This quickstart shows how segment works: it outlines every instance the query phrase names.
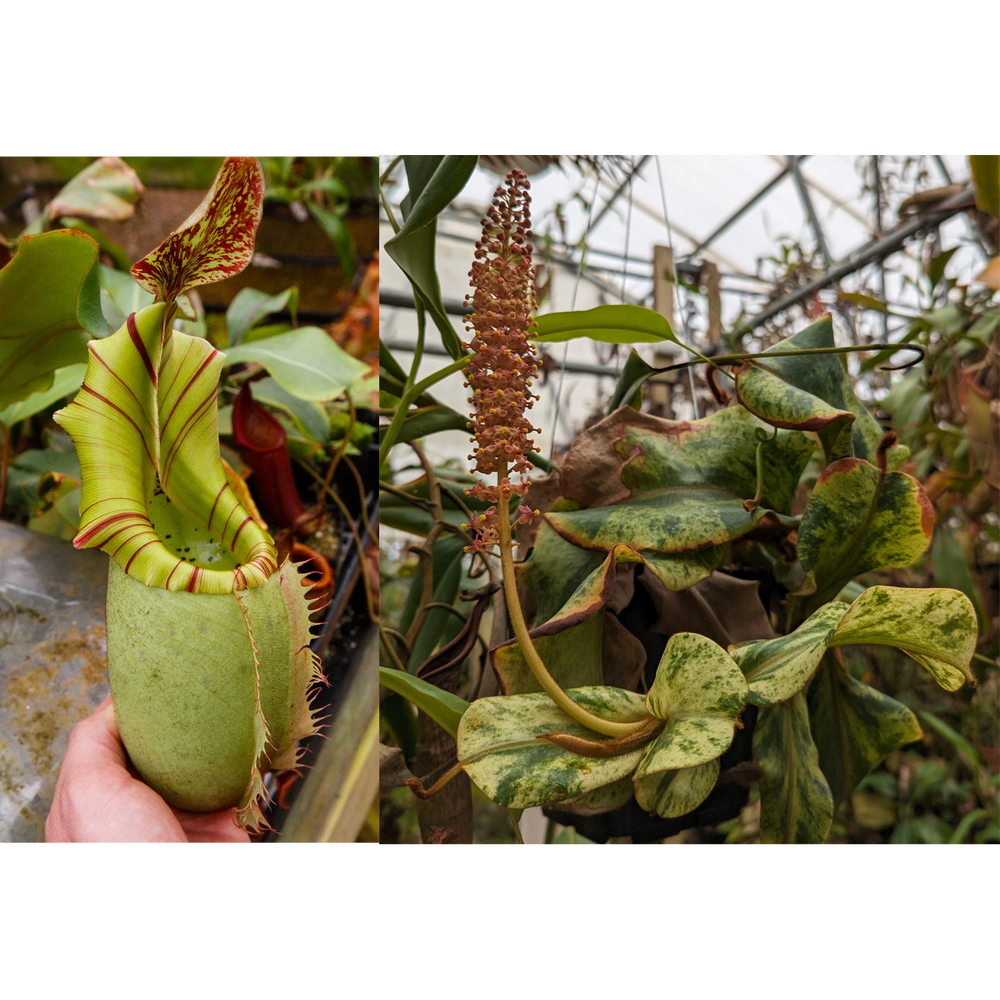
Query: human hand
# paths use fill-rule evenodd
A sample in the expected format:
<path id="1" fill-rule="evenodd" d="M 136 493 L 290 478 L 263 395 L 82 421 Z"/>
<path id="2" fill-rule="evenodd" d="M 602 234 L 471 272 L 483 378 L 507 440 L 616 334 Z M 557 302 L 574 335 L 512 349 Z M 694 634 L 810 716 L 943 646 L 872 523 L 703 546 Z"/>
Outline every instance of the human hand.
<path id="1" fill-rule="evenodd" d="M 126 759 L 109 696 L 89 718 L 74 726 L 56 785 L 52 808 L 46 821 L 45 838 L 47 842 L 248 842 L 250 837 L 236 822 L 236 808 L 209 813 L 194 813 L 172 808 L 151 788 L 131 775 L 125 765 Z"/>

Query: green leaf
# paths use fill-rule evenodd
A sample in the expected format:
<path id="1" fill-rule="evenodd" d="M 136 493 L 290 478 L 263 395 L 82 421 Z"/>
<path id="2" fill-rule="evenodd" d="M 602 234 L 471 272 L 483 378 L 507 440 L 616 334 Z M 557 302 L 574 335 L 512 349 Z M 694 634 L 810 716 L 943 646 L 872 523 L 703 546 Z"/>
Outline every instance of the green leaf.
<path id="1" fill-rule="evenodd" d="M 457 736 L 461 719 L 470 706 L 465 700 L 411 674 L 389 668 L 379 667 L 379 681 L 381 685 L 406 698 L 453 736 Z"/>
<path id="2" fill-rule="evenodd" d="M 619 377 L 615 391 L 608 405 L 606 412 L 610 414 L 623 405 L 628 405 L 636 410 L 641 409 L 642 397 L 642 385 L 649 376 L 655 373 L 656 369 L 643 360 L 636 350 L 632 349 Z"/>
<path id="3" fill-rule="evenodd" d="M 21 401 L 13 404 L 0 411 L 0 425 L 11 426 L 49 408 L 56 402 L 76 392 L 82 383 L 87 368 L 87 364 L 75 364 L 58 370 L 54 373 L 52 384 L 47 390 L 34 393 Z"/>
<path id="4" fill-rule="evenodd" d="M 988 631 L 987 618 L 976 583 L 959 543 L 952 533 L 940 526 L 934 536 L 931 557 L 935 583 L 941 587 L 961 591 L 970 599 L 975 610 L 981 635 Z"/>
<path id="5" fill-rule="evenodd" d="M 261 322 L 268 315 L 286 310 L 290 312 L 294 323 L 297 311 L 299 294 L 297 286 L 292 286 L 277 294 L 272 296 L 253 288 L 243 288 L 236 294 L 226 312 L 227 327 L 230 345 L 234 346 L 240 343 L 247 331 Z"/>
<path id="6" fill-rule="evenodd" d="M 451 408 L 443 405 L 435 405 L 414 410 L 405 418 L 396 440 L 397 444 L 419 439 L 437 433 L 448 430 L 456 430 L 468 432 L 470 420 L 468 416 L 464 416 Z M 384 436 L 387 426 L 380 429 L 380 437 Z"/>
<path id="7" fill-rule="evenodd" d="M 356 271 L 356 254 L 354 238 L 340 211 L 328 209 L 311 200 L 306 203 L 308 209 L 325 233 L 335 245 L 343 274 L 344 281 L 349 283 L 353 278 Z"/>
<path id="8" fill-rule="evenodd" d="M 154 296 L 137 284 L 129 272 L 118 270 L 100 265 L 101 303 L 103 314 L 111 330 L 117 330 L 121 328 L 130 314 L 139 312 L 153 304 Z"/>
<path id="9" fill-rule="evenodd" d="M 739 401 L 752 412 L 772 426 L 817 432 L 828 463 L 844 457 L 857 457 L 874 462 L 883 431 L 854 393 L 842 356 L 834 354 L 783 356 L 787 351 L 835 347 L 832 320 L 827 316 L 765 352 L 766 357 L 749 360 L 737 371 L 736 388 Z M 889 452 L 889 468 L 894 469 L 906 459 L 908 452 L 901 445 Z"/>
<path id="10" fill-rule="evenodd" d="M 817 748 L 820 766 L 831 788 L 835 805 L 849 797 L 856 786 L 893 751 L 922 738 L 922 732 L 914 714 L 901 703 L 851 677 L 833 654 L 827 654 L 807 694 L 811 729 Z"/>
<path id="11" fill-rule="evenodd" d="M 410 280 L 419 299 L 424 303 L 441 334 L 443 344 L 451 357 L 457 359 L 462 355 L 461 341 L 444 309 L 435 261 L 436 218 L 462 190 L 475 168 L 478 158 L 474 156 L 405 156 L 404 160 L 409 184 L 409 192 L 403 204 L 404 223 L 397 234 L 385 243 L 384 248 Z"/>
<path id="12" fill-rule="evenodd" d="M 800 692 L 783 704 L 762 708 L 758 715 L 753 738 L 753 757 L 761 768 L 760 793 L 761 809 L 760 834 L 762 843 L 823 843 L 829 833 L 833 815 L 833 797 L 819 762 L 819 755 L 811 733 L 805 695 Z"/>
<path id="13" fill-rule="evenodd" d="M 974 608 L 967 597 L 957 590 L 901 588 L 874 586 L 869 588 L 853 603 L 836 628 L 829 641 L 829 645 L 866 644 L 890 645 L 901 649 L 927 668 L 939 685 L 949 691 L 957 690 L 964 682 L 977 683 L 969 665 L 976 647 L 977 625 Z"/>
<path id="14" fill-rule="evenodd" d="M 718 778 L 720 767 L 719 757 L 694 767 L 652 773 L 634 781 L 634 795 L 640 807 L 650 813 L 655 813 L 664 818 L 675 818 L 691 812 L 701 805 L 711 792 Z"/>
<path id="15" fill-rule="evenodd" d="M 253 383 L 253 392 L 255 400 L 265 403 L 282 411 L 290 417 L 294 425 L 307 439 L 325 446 L 330 439 L 330 423 L 326 412 L 320 404 L 302 399 L 288 392 L 273 378 L 268 377 Z"/>
<path id="16" fill-rule="evenodd" d="M 798 536 L 798 555 L 809 581 L 799 594 L 815 593 L 805 603 L 805 609 L 815 609 L 840 591 L 847 582 L 863 573 L 882 568 L 908 566 L 926 550 L 932 533 L 934 520 L 933 508 L 919 483 L 911 476 L 898 472 L 881 473 L 876 467 L 860 459 L 844 458 L 829 465 L 817 482 L 803 514 Z"/>
<path id="17" fill-rule="evenodd" d="M 458 756 L 471 780 L 493 801 L 508 808 L 526 808 L 577 798 L 630 775 L 643 754 L 643 748 L 611 757 L 585 757 L 564 749 L 540 737 L 550 733 L 563 733 L 593 741 L 598 736 L 563 713 L 545 693 L 483 698 L 473 702 L 458 726 Z M 581 687 L 566 692 L 573 701 L 593 713 L 614 721 L 631 722 L 646 718 L 643 697 L 614 687 Z"/>
<path id="18" fill-rule="evenodd" d="M 122 221 L 134 216 L 134 205 L 144 188 L 135 172 L 119 157 L 103 157 L 96 160 L 69 181 L 47 207 L 49 217 L 81 215 L 90 218 L 114 221 Z"/>
<path id="19" fill-rule="evenodd" d="M 932 289 L 936 288 L 944 276 L 946 266 L 951 259 L 960 247 L 958 245 L 935 255 L 929 262 L 927 268 L 927 274 L 930 285 Z"/>
<path id="20" fill-rule="evenodd" d="M 332 400 L 343 394 L 348 387 L 364 376 L 368 369 L 367 365 L 353 358 L 337 345 L 325 331 L 317 327 L 303 327 L 284 334 L 230 348 L 225 353 L 225 366 L 238 363 L 255 362 L 262 364 L 285 391 L 300 399 L 316 401 Z"/>
<path id="21" fill-rule="evenodd" d="M 653 310 L 630 304 L 616 304 L 599 306 L 586 311 L 549 313 L 536 317 L 534 338 L 539 342 L 547 343 L 564 341 L 586 337 L 593 340 L 616 344 L 642 342 L 657 342 L 668 341 L 679 344 L 666 317 Z"/>
<path id="22" fill-rule="evenodd" d="M 860 293 L 838 292 L 837 299 L 860 307 L 873 310 L 885 314 L 889 314 L 889 309 L 885 304 L 878 300 L 869 296 Z"/>
<path id="23" fill-rule="evenodd" d="M 50 387 L 55 370 L 88 361 L 87 342 L 107 334 L 107 325 L 101 313 L 98 271 L 98 246 L 91 238 L 73 231 L 59 230 L 32 237 L 23 237 L 13 258 L 0 272 L 0 409 Z"/>
<path id="24" fill-rule="evenodd" d="M 1000 217 L 1000 155 L 970 155 L 969 160 L 975 194 L 976 205 L 980 210 Z"/>
<path id="25" fill-rule="evenodd" d="M 680 632 L 671 637 L 662 656 L 654 681 L 646 697 L 646 710 L 654 716 L 667 721 L 666 727 L 648 747 L 635 775 L 637 781 L 649 775 L 703 764 L 722 755 L 732 742 L 736 721 L 747 700 L 747 684 L 736 663 L 723 649 L 709 638 L 692 633 Z"/>
<path id="26" fill-rule="evenodd" d="M 260 165 L 255 157 L 229 157 L 223 164 L 205 198 L 186 220 L 154 250 L 132 266 L 132 275 L 141 286 L 166 302 L 172 301 L 185 291 L 199 285 L 221 281 L 242 272 L 252 259 L 256 232 L 262 215 L 264 180 Z"/>
<path id="27" fill-rule="evenodd" d="M 804 688 L 827 651 L 827 641 L 836 626 L 849 608 L 846 604 L 835 602 L 823 606 L 790 634 L 772 639 L 741 644 L 730 649 L 730 654 L 742 671 L 749 685 L 749 702 L 760 706 L 774 705 L 785 701 Z"/>

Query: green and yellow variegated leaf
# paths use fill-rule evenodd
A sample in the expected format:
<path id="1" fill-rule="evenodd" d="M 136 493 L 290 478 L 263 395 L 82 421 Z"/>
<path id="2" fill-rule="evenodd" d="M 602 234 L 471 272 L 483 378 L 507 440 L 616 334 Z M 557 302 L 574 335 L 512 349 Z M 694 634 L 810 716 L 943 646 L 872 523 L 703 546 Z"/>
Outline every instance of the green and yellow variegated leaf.
<path id="1" fill-rule="evenodd" d="M 825 841 L 832 823 L 833 800 L 829 786 L 819 764 L 818 752 L 812 737 L 805 695 L 800 692 L 783 704 L 762 708 L 758 715 L 753 738 L 753 755 L 762 772 L 760 783 L 761 818 L 760 834 L 762 843 L 821 843 Z"/>
<path id="2" fill-rule="evenodd" d="M 855 457 L 874 462 L 883 431 L 854 393 L 842 356 L 836 354 L 783 356 L 788 351 L 835 347 L 832 320 L 829 314 L 800 332 L 768 349 L 765 357 L 747 361 L 736 375 L 737 396 L 744 407 L 773 426 L 816 432 L 823 447 L 827 463 L 846 457 Z M 889 468 L 894 469 L 906 459 L 909 450 L 896 445 L 889 453 Z"/>
<path id="3" fill-rule="evenodd" d="M 187 290 L 200 285 L 220 281 L 239 273 L 248 265 L 252 257 L 256 232 L 262 215 L 264 180 L 260 165 L 255 157 L 230 157 L 224 162 L 204 199 L 189 217 L 158 247 L 132 267 L 132 275 L 142 287 L 156 295 L 158 300 L 169 302 Z"/>
<path id="4" fill-rule="evenodd" d="M 56 370 L 87 361 L 87 345 L 91 338 L 106 335 L 108 328 L 101 313 L 98 268 L 99 246 L 89 237 L 73 230 L 60 230 L 21 239 L 13 259 L 0 270 L 0 410 L 50 386 Z"/>
<path id="5" fill-rule="evenodd" d="M 617 546 L 596 569 L 592 571 L 570 596 L 555 615 L 532 628 L 529 632 L 541 657 L 549 672 L 563 688 L 575 688 L 603 684 L 602 643 L 604 624 L 604 607 L 613 588 L 618 564 L 639 563 L 639 557 L 626 546 Z M 513 640 L 494 649 L 491 656 L 504 692 L 509 695 L 537 692 L 543 690 L 525 661 L 518 643 Z"/>
<path id="6" fill-rule="evenodd" d="M 873 465 L 856 458 L 843 458 L 829 465 L 818 481 L 804 512 L 798 534 L 798 554 L 808 582 L 798 593 L 812 596 L 805 603 L 806 610 L 813 610 L 840 592 L 844 585 L 860 574 L 881 568 L 909 566 L 926 549 L 932 534 L 934 519 L 933 508 L 919 483 L 911 476 L 898 472 L 883 473 Z"/>
<path id="7" fill-rule="evenodd" d="M 72 403 L 54 416 L 76 443 L 83 477 L 80 530 L 74 546 L 101 548 L 115 559 L 126 573 L 149 586 L 211 594 L 228 593 L 262 584 L 276 568 L 276 553 L 271 539 L 236 498 L 222 466 L 217 434 L 217 385 L 222 356 L 204 340 L 173 332 L 161 359 L 161 336 L 165 304 L 156 304 L 129 318 L 119 332 L 93 344 L 84 385 Z"/>
<path id="8" fill-rule="evenodd" d="M 662 772 L 655 772 L 634 781 L 634 794 L 639 806 L 651 814 L 655 813 L 664 818 L 673 818 L 685 815 L 700 806 L 710 794 L 718 778 L 720 767 L 719 759 L 715 758 L 703 764 L 692 767 Z"/>
<path id="9" fill-rule="evenodd" d="M 974 608 L 968 598 L 957 590 L 939 589 L 916 589 L 875 586 L 867 589 L 850 607 L 829 639 L 829 645 L 866 644 L 890 645 L 901 649 L 927 668 L 940 686 L 950 691 L 958 689 L 965 681 L 976 684 L 970 665 L 977 638 L 977 621 Z"/>
<path id="10" fill-rule="evenodd" d="M 646 708 L 651 715 L 666 721 L 666 726 L 656 739 L 650 743 L 635 775 L 636 780 L 659 772 L 693 767 L 721 756 L 731 745 L 737 719 L 747 700 L 747 684 L 737 665 L 725 650 L 706 637 L 691 633 L 676 633 L 667 643 L 653 683 L 646 697 Z"/>
<path id="11" fill-rule="evenodd" d="M 749 685 L 749 702 L 761 706 L 779 704 L 804 688 L 826 653 L 830 635 L 847 610 L 849 605 L 839 602 L 832 602 L 818 610 L 790 634 L 772 639 L 741 644 L 728 651 L 742 671 Z"/>
<path id="12" fill-rule="evenodd" d="M 684 552 L 686 566 L 674 560 L 660 567 L 666 586 L 680 590 L 711 574 L 730 541 L 747 533 L 770 513 L 785 514 L 790 511 L 798 479 L 814 447 L 800 432 L 782 432 L 763 449 L 764 487 L 762 506 L 748 512 L 741 503 L 756 493 L 755 430 L 765 426 L 745 410 L 735 406 L 693 423 L 658 421 L 625 407 L 584 433 L 574 447 L 577 455 L 597 456 L 602 463 L 601 473 L 618 477 L 617 487 L 606 490 L 607 496 L 627 498 L 605 506 L 545 514 L 546 521 L 571 543 L 583 548 L 608 551 L 616 544 L 627 544 L 645 557 L 675 556 Z M 585 469 L 574 470 L 581 477 Z"/>
<path id="13" fill-rule="evenodd" d="M 79 215 L 94 219 L 121 221 L 133 217 L 135 210 L 135 203 L 145 190 L 134 170 L 118 157 L 101 157 L 89 165 L 66 184 L 47 207 L 49 219 Z"/>
<path id="14" fill-rule="evenodd" d="M 627 804 L 633 797 L 634 790 L 631 776 L 627 775 L 610 784 L 599 787 L 584 795 L 559 802 L 560 810 L 583 816 L 595 815 L 613 810 Z"/>
<path id="15" fill-rule="evenodd" d="M 862 779 L 893 751 L 922 738 L 922 731 L 914 714 L 901 703 L 851 677 L 833 654 L 828 653 L 807 693 L 811 730 L 818 752 L 820 766 L 829 783 L 836 805 L 847 798 Z"/>
<path id="16" fill-rule="evenodd" d="M 588 740 L 601 740 L 597 734 L 575 722 L 558 708 L 545 693 L 479 699 L 473 702 L 462 718 L 458 731 L 458 757 L 473 782 L 493 801 L 510 808 L 525 808 L 578 798 L 629 776 L 643 754 L 643 748 L 609 757 L 586 757 L 566 750 L 540 737 L 552 733 L 562 733 Z M 612 687 L 584 687 L 567 691 L 571 699 L 593 713 L 614 721 L 628 722 L 646 718 L 643 696 Z"/>

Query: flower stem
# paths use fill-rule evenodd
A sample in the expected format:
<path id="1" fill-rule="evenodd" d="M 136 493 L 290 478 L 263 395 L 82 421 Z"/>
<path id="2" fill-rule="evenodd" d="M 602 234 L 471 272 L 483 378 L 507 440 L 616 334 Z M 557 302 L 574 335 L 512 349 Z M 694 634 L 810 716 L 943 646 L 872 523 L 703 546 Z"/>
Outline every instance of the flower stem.
<path id="1" fill-rule="evenodd" d="M 532 673 L 545 692 L 559 708 L 577 722 L 596 732 L 613 737 L 623 737 L 636 732 L 647 725 L 648 720 L 627 723 L 610 721 L 593 714 L 572 700 L 550 674 L 535 647 L 529 633 L 517 594 L 512 551 L 512 543 L 509 513 L 509 498 L 501 489 L 497 504 L 499 523 L 498 531 L 504 589 L 510 620 L 522 654 Z M 507 476 L 506 465 L 501 465 L 497 477 L 501 483 Z"/>

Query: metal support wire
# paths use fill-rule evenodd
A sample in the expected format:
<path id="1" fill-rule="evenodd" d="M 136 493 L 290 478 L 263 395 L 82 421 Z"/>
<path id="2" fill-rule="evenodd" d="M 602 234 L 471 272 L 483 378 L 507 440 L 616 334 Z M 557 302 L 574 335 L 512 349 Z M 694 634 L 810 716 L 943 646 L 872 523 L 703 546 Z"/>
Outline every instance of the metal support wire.
<path id="1" fill-rule="evenodd" d="M 753 195 L 723 222 L 706 238 L 689 253 L 685 255 L 685 259 L 690 259 L 696 256 L 724 233 L 775 188 L 789 174 L 789 167 L 786 162 L 785 167 L 773 178 Z M 802 155 L 799 159 L 800 163 L 809 157 Z"/>
<path id="2" fill-rule="evenodd" d="M 817 215 L 806 183 L 799 167 L 800 156 L 786 156 L 786 162 L 791 173 L 804 210 L 806 215 L 807 222 L 812 229 L 819 249 L 827 266 L 833 263 L 821 224 Z"/>
<path id="3" fill-rule="evenodd" d="M 588 228 L 584 235 L 584 239 L 588 236 L 591 229 L 596 228 L 613 206 L 618 197 L 625 191 L 627 187 L 631 187 L 632 178 L 643 166 L 649 160 L 649 155 L 643 155 L 619 186 L 608 199 L 597 216 L 592 222 L 588 223 Z M 600 177 L 599 171 L 597 177 L 599 185 Z"/>
<path id="4" fill-rule="evenodd" d="M 671 226 L 670 225 L 661 167 L 658 154 L 656 160 L 660 191 L 667 233 L 668 245 L 670 249 L 674 286 L 678 293 L 678 308 L 681 314 L 682 323 L 687 343 L 693 347 L 693 339 L 689 327 L 687 315 L 687 296 L 682 306 L 679 293 L 681 288 L 678 278 L 677 265 L 673 247 Z M 700 418 L 693 373 L 693 367 L 688 367 L 688 373 L 694 416 L 696 420 Z"/>
<path id="5" fill-rule="evenodd" d="M 972 204 L 972 187 L 968 187 L 943 203 L 939 209 L 920 215 L 881 238 L 867 244 L 851 253 L 841 265 L 834 267 L 752 318 L 735 331 L 742 334 L 750 331 L 792 306 L 802 301 L 818 291 L 859 270 L 867 264 L 881 259 L 901 248 L 906 241 L 920 231 L 938 226 L 945 221 L 965 210 Z"/>

